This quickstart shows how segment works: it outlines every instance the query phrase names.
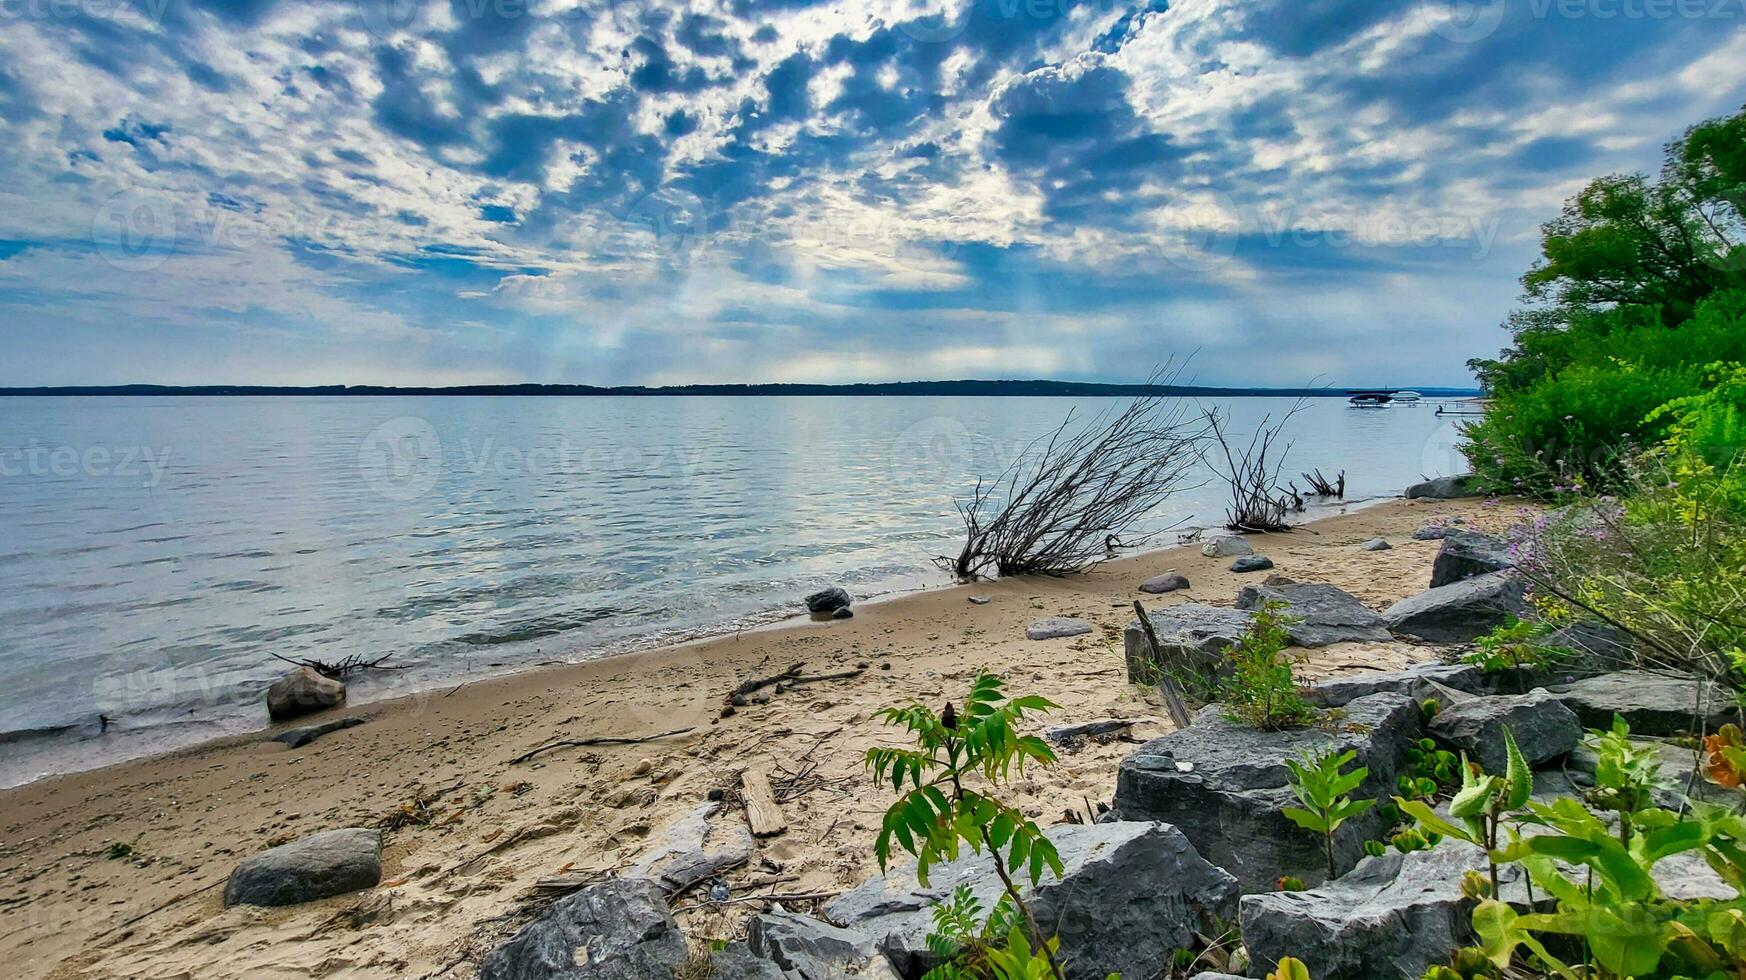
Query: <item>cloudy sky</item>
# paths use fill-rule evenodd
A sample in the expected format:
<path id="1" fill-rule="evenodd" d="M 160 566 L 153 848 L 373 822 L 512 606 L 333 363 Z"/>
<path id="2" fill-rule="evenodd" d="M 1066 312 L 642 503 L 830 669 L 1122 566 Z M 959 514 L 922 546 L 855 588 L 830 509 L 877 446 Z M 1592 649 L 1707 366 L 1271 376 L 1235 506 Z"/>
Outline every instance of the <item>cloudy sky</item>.
<path id="1" fill-rule="evenodd" d="M 1746 0 L 1432 0 L 1428 2 L 1000 0 L 700 0 L 690 4 L 589 0 L 0 0 L 0 384 L 836 381 L 979 377 L 1135 380 L 1172 354 L 1196 350 L 1195 377 L 1206 383 L 1467 384 L 1464 359 L 1496 350 L 1540 223 L 1591 174 L 1655 166 L 1662 142 L 1746 99 Z"/>

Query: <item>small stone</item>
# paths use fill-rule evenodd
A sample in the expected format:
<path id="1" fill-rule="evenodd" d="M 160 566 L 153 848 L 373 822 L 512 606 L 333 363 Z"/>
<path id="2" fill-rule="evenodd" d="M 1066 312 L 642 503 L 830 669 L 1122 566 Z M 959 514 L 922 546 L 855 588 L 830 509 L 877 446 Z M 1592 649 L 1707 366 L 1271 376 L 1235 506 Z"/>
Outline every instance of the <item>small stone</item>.
<path id="1" fill-rule="evenodd" d="M 303 903 L 376 886 L 381 876 L 381 832 L 373 829 L 353 828 L 312 834 L 262 852 L 243 861 L 232 873 L 224 888 L 224 905 L 284 906 Z"/>
<path id="2" fill-rule="evenodd" d="M 1091 624 L 1082 620 L 1070 617 L 1049 617 L 1034 622 L 1027 627 L 1026 635 L 1029 640 L 1042 640 L 1075 636 L 1093 633 L 1093 628 Z"/>
<path id="3" fill-rule="evenodd" d="M 1383 538 L 1377 537 L 1364 542 L 1361 546 L 1361 550 L 1368 551 L 1378 551 L 1389 550 L 1393 547 Z"/>
<path id="4" fill-rule="evenodd" d="M 1229 567 L 1230 571 L 1238 573 L 1246 573 L 1266 570 L 1274 567 L 1274 563 L 1269 558 L 1259 555 L 1246 555 L 1235 559 Z"/>
<path id="5" fill-rule="evenodd" d="M 853 618 L 854 614 L 851 608 L 844 606 L 835 610 L 831 614 L 831 618 L 837 620 L 844 620 Z"/>
<path id="6" fill-rule="evenodd" d="M 985 596 L 971 596 L 967 598 L 971 604 L 980 605 L 985 605 L 989 603 L 989 598 Z"/>
<path id="7" fill-rule="evenodd" d="M 327 734 L 363 724 L 365 719 L 354 717 L 347 717 L 312 726 L 290 729 L 275 736 L 273 740 L 284 744 L 293 749 L 299 748 Z"/>
<path id="8" fill-rule="evenodd" d="M 1447 528 L 1437 525 L 1424 525 L 1412 532 L 1411 536 L 1413 540 L 1420 541 L 1441 540 L 1447 535 Z"/>
<path id="9" fill-rule="evenodd" d="M 346 687 L 341 681 L 326 677 L 309 667 L 300 667 L 285 675 L 269 687 L 265 696 L 270 718 L 275 721 L 292 718 L 337 706 L 346 700 Z"/>

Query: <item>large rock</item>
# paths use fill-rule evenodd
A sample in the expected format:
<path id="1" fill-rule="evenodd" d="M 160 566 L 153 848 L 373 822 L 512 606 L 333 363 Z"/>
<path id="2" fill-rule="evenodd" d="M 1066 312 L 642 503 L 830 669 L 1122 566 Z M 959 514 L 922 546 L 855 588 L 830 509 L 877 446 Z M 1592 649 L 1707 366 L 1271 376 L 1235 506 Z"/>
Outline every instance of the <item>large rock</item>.
<path id="1" fill-rule="evenodd" d="M 1370 980 L 1374 978 L 1419 977 L 1429 965 L 1446 962 L 1456 948 L 1474 943 L 1471 916 L 1474 903 L 1461 897 L 1461 877 L 1468 871 L 1486 868 L 1482 850 L 1462 842 L 1446 841 L 1434 849 L 1365 858 L 1351 873 L 1310 891 L 1246 894 L 1241 903 L 1241 933 L 1257 974 L 1274 969 L 1279 959 L 1289 955 L 1301 960 L 1315 980 Z M 1518 867 L 1500 868 L 1500 885 L 1504 899 L 1526 908 L 1527 891 Z"/>
<path id="2" fill-rule="evenodd" d="M 1381 798 L 1393 792 L 1407 746 L 1419 736 L 1419 708 L 1408 696 L 1381 692 L 1349 702 L 1336 725 L 1271 732 L 1260 731 L 1225 718 L 1218 704 L 1203 709 L 1191 726 L 1146 743 L 1120 763 L 1113 806 L 1114 820 L 1161 820 L 1176 825 L 1206 858 L 1236 876 L 1246 890 L 1270 889 L 1281 875 L 1293 875 L 1314 883 L 1326 877 L 1326 859 L 1321 840 L 1285 818 L 1282 808 L 1300 805 L 1289 787 L 1286 761 L 1328 749 L 1356 751 L 1355 765 L 1370 770 L 1353 798 Z M 1344 871 L 1362 857 L 1362 844 L 1385 830 L 1383 815 L 1374 808 L 1347 821 L 1335 836 L 1336 865 Z"/>
<path id="3" fill-rule="evenodd" d="M 346 700 L 346 687 L 341 681 L 326 677 L 309 667 L 300 667 L 283 676 L 268 688 L 266 700 L 270 718 L 275 721 L 286 720 L 340 705 Z"/>
<path id="4" fill-rule="evenodd" d="M 809 917 L 785 911 L 776 911 L 754 917 L 748 928 L 747 948 L 755 955 L 771 962 L 782 971 L 780 975 L 788 980 L 846 980 L 851 977 L 872 980 L 901 980 L 873 938 L 863 933 L 831 925 Z"/>
<path id="5" fill-rule="evenodd" d="M 1046 873 L 1040 887 L 1024 891 L 1043 933 L 1060 937 L 1063 965 L 1070 980 L 1103 980 L 1111 971 L 1134 977 L 1153 976 L 1175 948 L 1195 945 L 1195 932 L 1207 929 L 1212 918 L 1228 921 L 1235 911 L 1238 883 L 1228 874 L 1204 860 L 1178 829 L 1159 823 L 1111 822 L 1087 825 L 1064 825 L 1046 830 L 1066 869 L 1061 880 Z M 934 965 L 925 940 L 933 925 L 930 906 L 948 897 L 961 884 L 969 885 L 986 910 L 992 908 L 1003 890 L 987 856 L 966 853 L 960 859 L 932 867 L 929 887 L 918 887 L 912 866 L 900 866 L 833 901 L 826 909 L 827 918 L 847 928 L 877 937 L 880 946 L 902 974 L 914 977 Z"/>
<path id="6" fill-rule="evenodd" d="M 1027 628 L 1026 635 L 1029 640 L 1042 640 L 1090 634 L 1094 631 L 1094 627 L 1086 621 L 1070 617 L 1049 617 L 1032 622 Z"/>
<path id="7" fill-rule="evenodd" d="M 1730 695 L 1720 688 L 1685 675 L 1643 671 L 1620 671 L 1553 686 L 1550 691 L 1588 728 L 1610 729 L 1614 715 L 1622 716 L 1636 735 L 1662 736 L 1701 731 L 1710 732 L 1733 718 Z"/>
<path id="8" fill-rule="evenodd" d="M 1287 628 L 1292 643 L 1301 647 L 1319 647 L 1341 642 L 1360 641 L 1385 642 L 1391 638 L 1382 617 L 1352 595 L 1324 582 L 1273 586 L 1243 586 L 1235 603 L 1240 610 L 1255 610 L 1270 602 L 1282 603 L 1284 614 L 1295 620 Z"/>
<path id="9" fill-rule="evenodd" d="M 839 587 L 831 587 L 806 596 L 804 602 L 809 612 L 816 615 L 828 615 L 851 605 L 853 599 L 847 591 Z"/>
<path id="10" fill-rule="evenodd" d="M 1274 568 L 1274 564 L 1271 559 L 1263 555 L 1244 555 L 1233 560 L 1229 567 L 1230 571 L 1236 573 L 1248 573 L 1268 570 Z"/>
<path id="11" fill-rule="evenodd" d="M 1405 490 L 1404 495 L 1407 499 L 1452 499 L 1481 496 L 1483 492 L 1474 485 L 1474 479 L 1472 473 L 1463 475 L 1439 477 L 1412 485 Z"/>
<path id="12" fill-rule="evenodd" d="M 1382 614 L 1390 631 L 1433 642 L 1448 643 L 1468 642 L 1529 611 L 1523 584 L 1510 572 L 1494 572 L 1428 590 L 1397 602 Z"/>
<path id="13" fill-rule="evenodd" d="M 1189 580 L 1183 575 L 1173 572 L 1169 572 L 1148 579 L 1141 583 L 1138 590 L 1150 594 L 1162 594 L 1189 589 L 1190 585 Z"/>
<path id="14" fill-rule="evenodd" d="M 755 851 L 755 840 L 737 812 L 720 813 L 720 803 L 706 802 L 678 818 L 657 833 L 650 847 L 626 873 L 626 877 L 653 880 L 669 893 L 677 893 L 721 872 L 747 863 Z"/>
<path id="15" fill-rule="evenodd" d="M 711 952 L 709 980 L 787 980 L 782 970 L 769 960 L 757 957 L 744 942 L 734 942 Z"/>
<path id="16" fill-rule="evenodd" d="M 1544 646 L 1566 648 L 1576 653 L 1582 666 L 1592 673 L 1608 670 L 1630 669 L 1634 662 L 1634 642 L 1630 635 L 1621 629 L 1593 620 L 1582 620 L 1555 629 L 1538 640 Z"/>
<path id="17" fill-rule="evenodd" d="M 1217 671 L 1224 666 L 1224 651 L 1238 642 L 1253 619 L 1250 612 L 1192 603 L 1147 609 L 1161 648 L 1159 654 L 1167 662 L 1186 662 L 1202 669 Z M 1124 630 L 1124 650 L 1130 683 L 1157 683 L 1157 665 L 1152 659 L 1140 621 L 1134 619 Z"/>
<path id="18" fill-rule="evenodd" d="M 584 888 L 556 902 L 544 913 L 486 956 L 479 972 L 480 980 L 671 980 L 687 959 L 686 942 L 667 908 L 665 893 L 651 881 L 613 879 Z"/>
<path id="19" fill-rule="evenodd" d="M 1252 545 L 1243 537 L 1233 535 L 1217 537 L 1203 542 L 1201 549 L 1203 555 L 1209 557 L 1233 557 L 1252 554 L 1253 550 Z"/>
<path id="20" fill-rule="evenodd" d="M 1330 678 L 1305 691 L 1304 698 L 1319 707 L 1329 708 L 1340 707 L 1358 698 L 1378 693 L 1392 693 L 1406 696 L 1419 703 L 1435 697 L 1442 706 L 1482 692 L 1484 678 L 1479 668 L 1471 665 L 1431 663 L 1415 665 L 1400 671 L 1359 673 Z"/>
<path id="21" fill-rule="evenodd" d="M 1512 568 L 1515 564 L 1508 542 L 1480 533 L 1452 528 L 1447 530 L 1433 563 L 1430 586 L 1434 588 L 1475 577 Z"/>
<path id="22" fill-rule="evenodd" d="M 1510 729 L 1526 762 L 1536 767 L 1565 755 L 1576 748 L 1582 737 L 1582 730 L 1577 718 L 1558 698 L 1542 689 L 1522 695 L 1482 697 L 1465 700 L 1443 708 L 1429 723 L 1428 732 L 1480 764 L 1487 773 L 1501 774 L 1506 770 L 1507 752 L 1503 731 L 1506 726 Z"/>
<path id="23" fill-rule="evenodd" d="M 299 904 L 376 886 L 381 878 L 381 832 L 374 829 L 350 828 L 312 834 L 245 859 L 231 874 L 224 889 L 224 905 L 281 906 Z"/>

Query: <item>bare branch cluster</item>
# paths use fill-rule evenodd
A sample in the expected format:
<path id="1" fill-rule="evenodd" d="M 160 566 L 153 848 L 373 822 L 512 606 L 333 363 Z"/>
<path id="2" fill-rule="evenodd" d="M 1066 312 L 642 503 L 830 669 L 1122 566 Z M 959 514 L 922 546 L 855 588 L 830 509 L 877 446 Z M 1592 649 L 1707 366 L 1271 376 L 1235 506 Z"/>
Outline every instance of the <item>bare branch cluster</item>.
<path id="1" fill-rule="evenodd" d="M 1108 557 L 1112 542 L 1181 486 L 1192 469 L 1203 431 L 1177 399 L 1149 394 L 1100 414 L 1081 426 L 1072 414 L 1050 434 L 1033 442 L 997 479 L 979 482 L 971 496 L 957 505 L 965 526 L 965 543 L 957 556 L 943 556 L 936 561 L 962 581 L 993 575 L 1064 574 L 1083 570 Z M 1178 372 L 1167 366 L 1151 378 L 1152 385 L 1171 385 Z"/>
<path id="2" fill-rule="evenodd" d="M 1301 401 L 1275 423 L 1270 416 L 1263 419 L 1247 445 L 1234 445 L 1227 432 L 1228 422 L 1215 410 L 1202 410 L 1211 444 L 1202 452 L 1202 460 L 1228 485 L 1230 497 L 1226 513 L 1226 527 L 1232 531 L 1269 532 L 1290 530 L 1288 513 L 1304 510 L 1304 497 L 1292 486 L 1281 487 L 1279 480 L 1280 471 L 1292 445 L 1282 440 L 1286 425 L 1303 407 Z"/>

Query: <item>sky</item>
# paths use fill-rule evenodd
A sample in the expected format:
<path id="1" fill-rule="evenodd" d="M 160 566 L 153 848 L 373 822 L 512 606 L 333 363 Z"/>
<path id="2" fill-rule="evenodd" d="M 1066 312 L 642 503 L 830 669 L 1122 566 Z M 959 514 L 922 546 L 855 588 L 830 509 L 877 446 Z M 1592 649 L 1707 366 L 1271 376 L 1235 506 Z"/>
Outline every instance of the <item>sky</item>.
<path id="1" fill-rule="evenodd" d="M 657 3 L 556 0 L 0 0 L 0 385 L 152 383 L 357 384 L 807 382 L 975 378 L 1134 381 L 1193 351 L 1192 379 L 1208 384 L 1470 385 L 1465 359 L 1497 351 L 1544 221 L 1592 175 L 1657 167 L 1663 143 L 1746 99 L 1746 0 L 1430 0 L 1426 2 L 1002 0 L 709 0 Z"/>

